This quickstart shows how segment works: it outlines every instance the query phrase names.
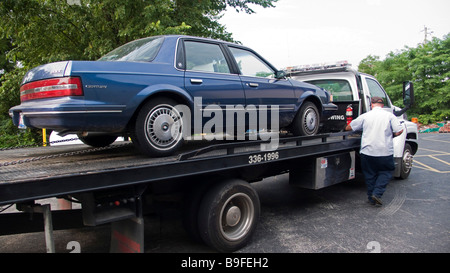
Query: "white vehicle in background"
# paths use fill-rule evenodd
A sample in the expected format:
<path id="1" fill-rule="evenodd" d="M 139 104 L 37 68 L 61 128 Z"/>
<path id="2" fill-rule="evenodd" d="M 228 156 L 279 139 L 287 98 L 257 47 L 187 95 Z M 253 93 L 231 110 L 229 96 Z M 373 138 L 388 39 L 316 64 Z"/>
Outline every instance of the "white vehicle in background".
<path id="1" fill-rule="evenodd" d="M 393 105 L 389 97 L 379 82 L 371 75 L 359 72 L 351 67 L 352 66 L 345 61 L 333 64 L 313 65 L 307 65 L 291 67 L 286 69 L 287 74 L 294 79 L 310 83 L 330 91 L 333 97 L 333 103 L 337 105 L 338 109 L 335 114 L 326 120 L 322 120 L 323 125 L 321 130 L 327 132 L 340 131 L 349 123 L 360 115 L 371 110 L 370 98 L 374 96 L 382 97 L 384 101 L 384 110 L 391 112 L 399 118 L 405 130 L 401 136 L 394 138 L 394 157 L 396 164 L 396 169 L 393 177 L 404 179 L 408 177 L 412 168 L 413 156 L 418 151 L 418 130 L 416 124 L 407 120 L 405 113 L 414 103 L 413 86 L 411 82 L 405 82 L 403 91 L 404 103 L 404 108 L 401 109 Z"/>

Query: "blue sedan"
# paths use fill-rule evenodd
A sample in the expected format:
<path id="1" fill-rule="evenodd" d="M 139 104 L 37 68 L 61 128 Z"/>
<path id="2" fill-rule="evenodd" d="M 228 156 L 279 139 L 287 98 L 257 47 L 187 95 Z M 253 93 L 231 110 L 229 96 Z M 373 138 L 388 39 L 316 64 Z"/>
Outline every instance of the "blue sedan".
<path id="1" fill-rule="evenodd" d="M 56 129 L 61 135 L 76 133 L 85 144 L 98 147 L 110 145 L 118 136 L 130 136 L 134 144 L 143 152 L 151 156 L 167 156 L 178 150 L 191 132 L 205 134 L 205 125 L 212 133 L 229 132 L 236 137 L 236 128 L 241 127 L 248 131 L 256 123 L 255 130 L 287 129 L 296 135 L 313 135 L 318 132 L 321 120 L 332 114 L 337 108 L 332 102 L 328 92 L 316 86 L 289 79 L 253 50 L 237 44 L 204 38 L 175 35 L 168 35 L 140 39 L 121 46 L 96 61 L 64 61 L 43 65 L 28 71 L 23 80 L 20 90 L 21 104 L 10 109 L 14 124 L 21 127 Z M 263 119 L 260 113 L 257 119 L 251 119 L 249 112 L 254 109 L 258 111 L 268 109 L 268 116 Z M 240 118 L 226 113 L 230 109 L 236 113 L 242 110 L 248 113 Z M 199 112 L 201 118 L 194 117 Z"/>

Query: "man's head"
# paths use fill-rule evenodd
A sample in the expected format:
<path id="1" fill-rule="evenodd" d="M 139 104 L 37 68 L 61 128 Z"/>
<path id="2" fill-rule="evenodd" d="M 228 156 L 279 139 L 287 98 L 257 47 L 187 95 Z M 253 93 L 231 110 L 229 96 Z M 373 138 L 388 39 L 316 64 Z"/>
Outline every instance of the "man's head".
<path id="1" fill-rule="evenodd" d="M 384 102 L 382 98 L 380 97 L 372 97 L 371 99 L 372 107 L 382 107 L 384 106 Z"/>

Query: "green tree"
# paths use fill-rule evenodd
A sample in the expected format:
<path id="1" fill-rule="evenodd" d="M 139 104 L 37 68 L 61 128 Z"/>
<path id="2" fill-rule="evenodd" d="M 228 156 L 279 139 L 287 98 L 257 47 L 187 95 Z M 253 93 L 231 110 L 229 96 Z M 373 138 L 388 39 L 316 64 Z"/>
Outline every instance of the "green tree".
<path id="1" fill-rule="evenodd" d="M 39 131 L 20 132 L 12 126 L 8 113 L 9 108 L 20 103 L 18 91 L 21 79 L 26 71 L 33 67 L 46 63 L 64 60 L 95 60 L 115 48 L 127 42 L 144 37 L 167 34 L 184 34 L 233 41 L 232 36 L 218 20 L 229 7 L 239 12 L 254 13 L 251 6 L 273 7 L 278 0 L 203 0 L 199 1 L 185 0 L 80 0 L 0 0 L 0 77 L 0 127 L 2 134 L 0 138 L 0 146 L 12 146 L 19 143 L 24 144 L 23 139 L 29 142 L 39 139 Z"/>
<path id="2" fill-rule="evenodd" d="M 409 115 L 418 117 L 420 122 L 427 124 L 428 123 L 442 120 L 450 117 L 450 33 L 442 39 L 434 38 L 428 43 L 419 45 L 415 48 L 406 47 L 401 51 L 389 53 L 383 61 L 378 56 L 369 56 L 362 60 L 358 68 L 362 72 L 374 75 L 383 86 L 395 105 L 402 106 L 402 82 L 410 80 L 414 82 L 415 88 L 415 106 L 409 111 Z"/>

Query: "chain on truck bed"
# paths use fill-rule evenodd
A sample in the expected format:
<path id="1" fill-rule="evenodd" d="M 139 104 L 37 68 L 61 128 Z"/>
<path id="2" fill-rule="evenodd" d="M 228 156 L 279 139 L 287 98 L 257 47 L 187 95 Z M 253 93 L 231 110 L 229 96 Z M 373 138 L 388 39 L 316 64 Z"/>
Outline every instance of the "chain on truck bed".
<path id="1" fill-rule="evenodd" d="M 0 167 L 4 167 L 27 163 L 62 157 L 66 157 L 94 152 L 103 151 L 107 150 L 114 149 L 130 145 L 131 141 L 123 144 L 111 145 L 104 147 L 100 147 L 75 151 L 54 154 L 46 155 L 17 160 L 8 161 L 4 162 L 0 162 Z M 24 145 L 13 147 L 4 148 L 0 149 L 0 152 L 6 151 L 17 150 L 28 148 L 32 148 L 54 144 L 78 140 L 78 138 L 72 138 L 70 139 L 60 140 L 48 142 L 44 142 L 39 144 L 31 145 Z"/>

